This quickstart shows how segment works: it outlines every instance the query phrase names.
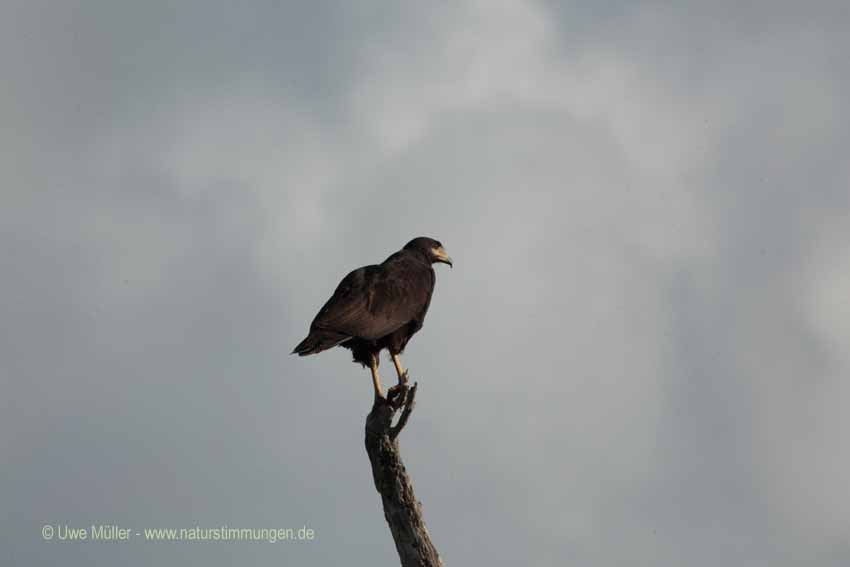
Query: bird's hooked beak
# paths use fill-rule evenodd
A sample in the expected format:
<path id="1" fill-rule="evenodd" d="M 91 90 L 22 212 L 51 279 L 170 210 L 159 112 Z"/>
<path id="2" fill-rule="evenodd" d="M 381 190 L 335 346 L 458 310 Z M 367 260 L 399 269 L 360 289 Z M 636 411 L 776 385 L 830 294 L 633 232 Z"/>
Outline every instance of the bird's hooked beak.
<path id="1" fill-rule="evenodd" d="M 433 252 L 435 257 L 435 261 L 438 262 L 447 264 L 451 267 L 453 267 L 452 259 L 450 258 L 442 247 L 434 248 Z"/>

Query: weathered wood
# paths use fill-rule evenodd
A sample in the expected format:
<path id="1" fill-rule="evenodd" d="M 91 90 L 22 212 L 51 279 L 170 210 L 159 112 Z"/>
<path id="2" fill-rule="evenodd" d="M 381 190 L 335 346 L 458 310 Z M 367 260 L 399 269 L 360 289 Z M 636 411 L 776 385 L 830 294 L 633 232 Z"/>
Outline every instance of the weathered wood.
<path id="1" fill-rule="evenodd" d="M 421 506 L 414 496 L 412 484 L 401 459 L 397 437 L 406 424 L 414 406 L 417 383 L 410 388 L 405 380 L 401 386 L 391 389 L 387 399 L 376 398 L 372 408 L 366 419 L 365 438 L 366 450 L 371 463 L 375 486 L 381 496 L 385 518 L 390 528 L 403 567 L 441 567 L 442 563 L 423 521 Z M 393 427 L 392 420 L 401 411 L 397 424 Z"/>

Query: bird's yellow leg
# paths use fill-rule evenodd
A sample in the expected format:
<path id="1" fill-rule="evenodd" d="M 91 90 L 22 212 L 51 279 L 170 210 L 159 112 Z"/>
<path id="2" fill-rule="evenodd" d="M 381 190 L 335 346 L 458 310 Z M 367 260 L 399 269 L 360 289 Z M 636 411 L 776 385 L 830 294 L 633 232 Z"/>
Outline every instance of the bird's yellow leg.
<path id="1" fill-rule="evenodd" d="M 392 359 L 394 363 L 397 372 L 399 385 L 407 382 L 407 376 L 406 372 L 401 365 L 399 356 L 396 354 L 392 354 Z"/>
<path id="2" fill-rule="evenodd" d="M 378 361 L 376 356 L 372 355 L 370 364 L 371 370 L 374 389 L 374 393 L 376 398 L 385 398 L 384 394 L 382 393 L 380 381 L 378 373 Z"/>

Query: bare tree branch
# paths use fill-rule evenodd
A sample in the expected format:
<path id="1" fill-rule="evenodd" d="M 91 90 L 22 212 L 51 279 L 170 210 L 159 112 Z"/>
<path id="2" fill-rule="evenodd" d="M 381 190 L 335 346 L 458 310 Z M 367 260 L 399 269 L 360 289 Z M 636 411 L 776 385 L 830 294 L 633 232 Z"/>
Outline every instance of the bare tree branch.
<path id="1" fill-rule="evenodd" d="M 425 526 L 420 503 L 415 499 L 412 483 L 401 460 L 397 437 L 405 426 L 414 407 L 417 384 L 408 387 L 405 373 L 402 383 L 388 395 L 388 399 L 376 398 L 372 408 L 366 419 L 365 444 L 372 468 L 374 483 L 381 497 L 385 516 L 391 531 L 403 567 L 441 567 L 442 563 Z M 392 419 L 401 410 L 397 424 L 393 427 Z"/>

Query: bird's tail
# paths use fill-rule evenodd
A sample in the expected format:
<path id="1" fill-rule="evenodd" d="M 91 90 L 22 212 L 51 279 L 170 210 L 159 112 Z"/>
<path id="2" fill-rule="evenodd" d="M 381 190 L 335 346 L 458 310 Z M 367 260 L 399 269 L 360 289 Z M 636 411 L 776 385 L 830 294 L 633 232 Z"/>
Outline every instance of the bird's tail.
<path id="1" fill-rule="evenodd" d="M 297 354 L 300 356 L 305 356 L 318 353 L 338 345 L 351 337 L 346 335 L 319 330 L 311 330 L 310 334 L 295 347 L 291 354 Z"/>

